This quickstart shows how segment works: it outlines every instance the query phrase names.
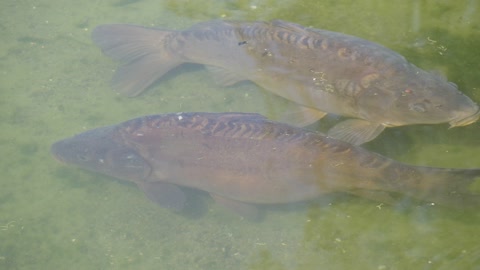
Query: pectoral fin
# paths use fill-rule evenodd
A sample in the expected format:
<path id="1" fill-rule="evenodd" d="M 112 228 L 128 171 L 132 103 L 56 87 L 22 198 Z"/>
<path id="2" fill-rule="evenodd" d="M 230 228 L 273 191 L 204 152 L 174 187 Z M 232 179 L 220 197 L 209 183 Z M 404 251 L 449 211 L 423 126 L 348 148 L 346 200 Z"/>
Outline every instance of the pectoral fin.
<path id="1" fill-rule="evenodd" d="M 290 108 L 286 110 L 279 117 L 278 121 L 288 123 L 295 126 L 301 127 L 306 126 L 312 124 L 325 116 L 328 113 L 314 109 L 298 105 L 295 105 L 295 108 Z"/>
<path id="2" fill-rule="evenodd" d="M 359 145 L 372 140 L 378 136 L 385 128 L 383 125 L 359 119 L 350 119 L 339 123 L 329 130 L 327 134 L 330 137 L 345 141 L 357 145 Z"/>
<path id="3" fill-rule="evenodd" d="M 213 194 L 210 194 L 211 196 L 216 202 L 224 207 L 229 209 L 241 216 L 250 220 L 258 220 L 260 216 L 260 213 L 256 206 L 251 204 L 246 203 L 230 199 L 217 195 Z"/>
<path id="4" fill-rule="evenodd" d="M 147 197 L 152 201 L 166 208 L 175 210 L 179 211 L 183 209 L 186 203 L 186 196 L 184 192 L 176 185 L 162 182 L 148 182 L 144 183 L 138 184 L 139 188 L 144 191 Z"/>
<path id="5" fill-rule="evenodd" d="M 219 67 L 206 65 L 207 70 L 211 73 L 216 84 L 223 86 L 230 86 L 238 82 L 243 81 L 248 79 L 246 79 L 241 77 L 237 74 L 229 70 Z"/>

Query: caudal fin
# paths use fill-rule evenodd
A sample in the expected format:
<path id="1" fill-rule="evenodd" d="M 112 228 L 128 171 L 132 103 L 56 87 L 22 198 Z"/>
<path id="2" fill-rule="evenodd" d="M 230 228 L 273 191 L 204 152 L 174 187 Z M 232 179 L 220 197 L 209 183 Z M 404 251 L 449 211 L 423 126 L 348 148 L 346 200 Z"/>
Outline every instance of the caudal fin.
<path id="1" fill-rule="evenodd" d="M 409 193 L 414 197 L 434 203 L 457 208 L 465 208 L 480 207 L 480 192 L 475 184 L 480 180 L 480 169 L 453 169 L 431 168 L 422 167 L 421 171 L 425 172 L 424 177 L 415 191 L 411 189 Z"/>
<path id="2" fill-rule="evenodd" d="M 95 28 L 92 33 L 92 39 L 102 50 L 108 56 L 116 60 L 122 61 L 126 64 L 118 68 L 112 80 L 112 87 L 117 91 L 128 96 L 132 97 L 139 94 L 170 70 L 182 63 L 178 57 L 165 49 L 165 38 L 173 32 L 163 30 L 131 25 L 119 24 L 114 24 L 110 25 L 102 25 Z"/>

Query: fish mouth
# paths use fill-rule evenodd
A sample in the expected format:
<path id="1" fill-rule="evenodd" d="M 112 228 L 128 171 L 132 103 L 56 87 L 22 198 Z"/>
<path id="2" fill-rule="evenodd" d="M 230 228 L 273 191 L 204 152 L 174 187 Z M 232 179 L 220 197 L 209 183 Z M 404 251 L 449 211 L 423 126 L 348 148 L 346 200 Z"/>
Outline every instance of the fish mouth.
<path id="1" fill-rule="evenodd" d="M 60 146 L 61 141 L 57 142 L 55 142 L 55 143 L 51 145 L 50 152 L 54 159 L 63 164 L 66 164 L 66 162 L 61 156 L 59 153 L 60 149 L 61 149 Z"/>
<path id="2" fill-rule="evenodd" d="M 465 126 L 473 123 L 477 121 L 480 117 L 480 107 L 475 113 L 466 117 L 461 118 L 457 118 L 449 122 L 450 126 L 450 128 L 461 126 Z"/>
<path id="3" fill-rule="evenodd" d="M 55 143 L 51 145 L 53 146 L 50 146 L 50 152 L 55 159 L 59 162 L 64 163 L 63 161 L 58 154 L 58 142 Z"/>

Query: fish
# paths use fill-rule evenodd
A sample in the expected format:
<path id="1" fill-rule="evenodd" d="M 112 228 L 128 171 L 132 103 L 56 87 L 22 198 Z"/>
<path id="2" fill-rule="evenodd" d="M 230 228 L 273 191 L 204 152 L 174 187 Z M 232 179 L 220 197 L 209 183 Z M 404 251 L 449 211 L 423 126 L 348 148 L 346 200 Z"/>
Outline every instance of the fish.
<path id="1" fill-rule="evenodd" d="M 480 175 L 480 169 L 453 169 L 415 166 L 402 163 L 352 144 L 326 136 L 322 133 L 270 120 L 260 114 L 246 113 L 218 113 L 190 112 L 152 115 L 136 118 L 119 124 L 93 129 L 54 143 L 51 147 L 52 155 L 60 162 L 135 183 L 149 199 L 166 208 L 181 210 L 185 207 L 187 199 L 185 188 L 207 192 L 218 203 L 243 216 L 257 217 L 259 205 L 271 205 L 310 201 L 326 194 L 345 193 L 393 204 L 399 201 L 395 196 L 406 196 L 417 200 L 457 207 L 479 206 L 479 195 L 469 189 Z"/>
<path id="2" fill-rule="evenodd" d="M 295 109 L 288 110 L 276 119 L 303 127 L 313 123 L 328 114 L 343 116 L 348 118 L 329 129 L 328 135 L 357 145 L 373 140 L 387 127 L 393 127 L 417 124 L 432 124 L 449 123 L 451 127 L 469 125 L 480 118 L 480 108 L 475 102 L 458 90 L 457 86 L 436 72 L 424 71 L 406 60 L 403 56 L 379 44 L 346 34 L 302 26 L 294 23 L 278 20 L 267 22 L 259 21 L 251 22 L 215 20 L 196 24 L 188 29 L 180 31 L 121 24 L 98 25 L 92 32 L 92 39 L 107 56 L 124 63 L 113 76 L 112 85 L 115 90 L 130 97 L 138 95 L 171 70 L 185 62 L 205 65 L 219 85 L 229 86 L 244 80 L 252 81 L 264 89 L 296 104 Z"/>

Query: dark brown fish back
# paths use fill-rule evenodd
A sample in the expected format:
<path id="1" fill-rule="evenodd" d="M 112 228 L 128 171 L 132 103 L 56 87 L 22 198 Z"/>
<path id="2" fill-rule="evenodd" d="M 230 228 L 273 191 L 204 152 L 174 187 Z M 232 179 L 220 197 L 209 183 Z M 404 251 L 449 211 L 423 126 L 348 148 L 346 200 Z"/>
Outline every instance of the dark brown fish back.
<path id="1" fill-rule="evenodd" d="M 328 43 L 325 36 L 317 35 L 311 35 L 307 28 L 293 23 L 289 23 L 279 20 L 275 20 L 270 23 L 264 23 L 268 25 L 269 31 L 266 31 L 271 35 L 264 35 L 268 37 L 268 38 L 279 42 L 297 47 L 301 49 L 315 49 L 317 48 L 328 49 Z M 260 34 L 264 34 L 261 31 Z"/>
<path id="2" fill-rule="evenodd" d="M 322 142 L 319 140 L 311 140 L 319 133 L 308 131 L 300 132 L 294 127 L 276 122 L 272 122 L 260 114 L 248 113 L 224 113 L 219 117 L 219 113 L 178 113 L 174 114 L 155 115 L 138 118 L 123 123 L 119 129 L 124 130 L 129 137 L 142 137 L 149 133 L 159 133 L 163 130 L 165 132 L 171 131 L 173 133 L 180 129 L 190 132 L 198 132 L 206 136 L 234 139 L 239 138 L 243 138 L 253 140 L 273 140 L 281 142 L 298 142 L 302 141 L 306 144 L 317 144 Z"/>
<path id="3" fill-rule="evenodd" d="M 277 20 L 270 22 L 237 23 L 229 27 L 236 27 L 240 36 L 247 40 L 255 40 L 274 41 L 297 48 L 315 50 L 320 49 L 324 51 L 330 50 L 336 54 L 340 59 L 347 59 L 351 61 L 361 61 L 368 66 L 378 63 L 391 62 L 398 59 L 404 59 L 404 57 L 397 53 L 379 44 L 375 43 L 353 36 L 337 32 L 305 27 L 294 23 Z M 222 33 L 231 35 L 232 29 L 227 30 Z M 383 61 L 376 61 L 372 58 L 378 58 Z M 219 30 L 228 27 L 218 27 Z"/>

